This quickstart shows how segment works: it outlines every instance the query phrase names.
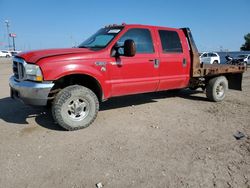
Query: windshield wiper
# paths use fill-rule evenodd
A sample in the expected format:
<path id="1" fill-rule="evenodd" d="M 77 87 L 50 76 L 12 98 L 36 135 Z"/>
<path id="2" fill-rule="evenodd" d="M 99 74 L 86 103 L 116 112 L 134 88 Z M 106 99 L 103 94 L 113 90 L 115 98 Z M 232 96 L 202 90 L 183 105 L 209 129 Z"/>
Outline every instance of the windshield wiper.
<path id="1" fill-rule="evenodd" d="M 88 47 L 90 48 L 104 48 L 105 46 L 100 45 L 97 45 L 93 46 Z"/>
<path id="2" fill-rule="evenodd" d="M 100 45 L 90 46 L 80 45 L 82 46 L 78 46 L 78 48 L 86 48 L 90 49 L 95 48 L 105 48 L 105 46 Z"/>
<path id="3" fill-rule="evenodd" d="M 91 48 L 88 46 L 80 45 L 82 46 L 78 46 L 78 48 Z"/>

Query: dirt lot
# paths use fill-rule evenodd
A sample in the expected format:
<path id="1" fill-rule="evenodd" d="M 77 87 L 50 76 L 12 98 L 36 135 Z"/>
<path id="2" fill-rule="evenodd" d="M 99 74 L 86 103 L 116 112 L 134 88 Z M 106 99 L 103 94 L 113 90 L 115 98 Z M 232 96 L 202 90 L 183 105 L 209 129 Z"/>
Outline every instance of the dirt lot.
<path id="1" fill-rule="evenodd" d="M 11 62 L 0 59 L 0 66 L 0 187 L 28 187 L 32 188 L 37 187 L 71 187 L 75 188 L 90 187 L 95 187 L 100 181 L 104 187 L 235 187 L 243 188 L 250 187 L 250 70 L 244 75 L 243 86 L 244 92 L 230 91 L 225 101 L 220 103 L 209 102 L 201 91 L 193 92 L 185 90 L 176 95 L 166 92 L 116 98 L 102 104 L 99 114 L 95 122 L 89 128 L 72 132 L 65 131 L 53 123 L 50 112 L 43 108 L 35 108 L 24 105 L 11 99 L 9 95 L 8 78 L 11 73 Z M 236 140 L 232 135 L 238 131 L 242 132 L 247 136 L 241 140 Z"/>

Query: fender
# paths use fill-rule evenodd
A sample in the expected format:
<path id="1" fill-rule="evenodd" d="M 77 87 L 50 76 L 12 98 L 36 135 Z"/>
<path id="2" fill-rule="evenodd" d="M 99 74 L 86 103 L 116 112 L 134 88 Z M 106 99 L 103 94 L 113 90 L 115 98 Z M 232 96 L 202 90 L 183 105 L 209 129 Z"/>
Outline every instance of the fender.
<path id="1" fill-rule="evenodd" d="M 101 68 L 102 67 L 97 67 L 94 62 L 92 62 L 84 60 L 64 61 L 56 62 L 50 62 L 44 59 L 36 63 L 40 66 L 43 73 L 44 79 L 46 81 L 54 81 L 59 79 L 65 76 L 77 74 L 87 75 L 93 77 L 99 84 L 103 92 L 103 95 L 105 99 L 110 95 L 109 92 L 109 88 L 112 86 L 105 81 L 109 78 L 108 77 L 107 73 L 100 70 Z"/>

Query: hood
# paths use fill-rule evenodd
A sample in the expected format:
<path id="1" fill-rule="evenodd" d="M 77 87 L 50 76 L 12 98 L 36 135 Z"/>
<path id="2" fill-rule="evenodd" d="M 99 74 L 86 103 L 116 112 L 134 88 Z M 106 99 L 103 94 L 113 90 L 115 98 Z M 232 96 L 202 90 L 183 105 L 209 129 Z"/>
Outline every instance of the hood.
<path id="1" fill-rule="evenodd" d="M 17 56 L 22 58 L 27 62 L 31 63 L 35 63 L 39 60 L 43 58 L 55 56 L 62 55 L 75 54 L 88 53 L 92 53 L 94 52 L 86 48 L 66 48 L 64 49 L 51 49 L 39 50 L 24 52 L 18 54 Z"/>

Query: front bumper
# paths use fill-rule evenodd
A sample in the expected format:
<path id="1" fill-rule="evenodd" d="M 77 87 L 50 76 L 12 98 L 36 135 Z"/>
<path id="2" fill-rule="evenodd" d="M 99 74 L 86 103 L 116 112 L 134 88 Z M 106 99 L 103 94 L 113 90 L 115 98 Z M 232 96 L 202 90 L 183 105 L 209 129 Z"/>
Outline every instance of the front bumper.
<path id="1" fill-rule="evenodd" d="M 19 99 L 20 100 L 26 104 L 40 106 L 45 106 L 47 103 L 49 93 L 51 89 L 54 85 L 54 83 L 50 82 L 44 82 L 40 83 L 29 81 L 21 81 L 19 82 L 15 80 L 14 76 L 13 76 L 9 78 L 9 83 L 11 90 L 11 97 L 15 99 Z"/>

